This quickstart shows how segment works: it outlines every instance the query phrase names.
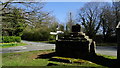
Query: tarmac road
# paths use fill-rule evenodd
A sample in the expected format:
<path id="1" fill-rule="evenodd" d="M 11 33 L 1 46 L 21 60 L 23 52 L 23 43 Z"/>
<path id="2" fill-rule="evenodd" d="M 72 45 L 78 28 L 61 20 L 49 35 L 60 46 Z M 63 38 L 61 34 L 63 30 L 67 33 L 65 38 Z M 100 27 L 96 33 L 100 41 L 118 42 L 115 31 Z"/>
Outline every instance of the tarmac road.
<path id="1" fill-rule="evenodd" d="M 96 53 L 103 54 L 104 55 L 117 56 L 117 46 L 97 46 L 96 49 Z"/>
<path id="2" fill-rule="evenodd" d="M 0 52 L 1 53 L 7 53 L 20 52 L 32 51 L 39 50 L 44 50 L 55 49 L 55 44 L 51 44 L 38 42 L 24 41 L 21 42 L 29 44 L 24 46 L 19 46 L 6 48 L 2 48 L 2 52 Z"/>
<path id="3" fill-rule="evenodd" d="M 55 49 L 55 44 L 44 43 L 38 42 L 24 41 L 21 42 L 29 44 L 24 46 L 19 46 L 6 48 L 2 48 L 2 51 L 1 49 L 0 53 L 7 53 L 20 52 L 32 51 L 39 50 L 44 50 Z M 103 54 L 104 55 L 117 56 L 117 46 L 97 46 L 96 49 L 96 53 Z"/>

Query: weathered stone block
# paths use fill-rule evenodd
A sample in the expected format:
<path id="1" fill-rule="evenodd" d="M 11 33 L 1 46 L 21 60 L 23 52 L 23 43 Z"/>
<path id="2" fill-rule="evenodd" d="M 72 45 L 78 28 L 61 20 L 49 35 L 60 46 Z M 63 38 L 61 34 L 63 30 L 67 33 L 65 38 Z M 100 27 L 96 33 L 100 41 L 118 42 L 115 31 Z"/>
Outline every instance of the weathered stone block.
<path id="1" fill-rule="evenodd" d="M 91 55 L 95 55 L 95 42 L 87 36 L 86 37 L 85 33 L 81 32 L 79 32 L 81 27 L 79 26 L 81 25 L 76 25 L 72 26 L 72 31 L 74 31 L 69 34 L 59 38 L 56 42 L 56 53 L 61 56 L 74 57 L 78 58 L 83 57 L 87 57 Z"/>

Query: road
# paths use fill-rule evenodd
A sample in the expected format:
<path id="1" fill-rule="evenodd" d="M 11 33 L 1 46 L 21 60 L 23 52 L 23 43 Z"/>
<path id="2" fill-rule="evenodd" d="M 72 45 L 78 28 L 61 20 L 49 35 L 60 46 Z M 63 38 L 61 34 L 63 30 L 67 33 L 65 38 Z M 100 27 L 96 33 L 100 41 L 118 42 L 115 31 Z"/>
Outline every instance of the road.
<path id="1" fill-rule="evenodd" d="M 96 49 L 96 53 L 103 54 L 104 55 L 117 56 L 117 46 L 97 46 Z"/>
<path id="2" fill-rule="evenodd" d="M 55 44 L 44 43 L 38 42 L 22 41 L 23 43 L 27 43 L 29 45 L 21 46 L 11 47 L 7 48 L 3 48 L 1 52 L 0 50 L 0 53 L 7 53 L 20 52 L 32 51 L 37 50 L 44 50 L 55 49 Z M 97 46 L 96 49 L 96 53 L 103 54 L 104 55 L 117 56 L 117 46 Z"/>

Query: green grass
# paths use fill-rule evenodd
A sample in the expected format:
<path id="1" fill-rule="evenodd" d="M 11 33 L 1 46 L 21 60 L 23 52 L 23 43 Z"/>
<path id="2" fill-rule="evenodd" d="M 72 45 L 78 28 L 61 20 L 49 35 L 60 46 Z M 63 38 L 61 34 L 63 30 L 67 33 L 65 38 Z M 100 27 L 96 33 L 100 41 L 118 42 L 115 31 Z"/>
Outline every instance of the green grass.
<path id="1" fill-rule="evenodd" d="M 54 58 L 61 59 L 70 60 L 73 62 L 71 63 L 58 62 L 49 60 L 52 58 L 36 58 L 39 56 L 43 54 L 47 54 L 55 51 L 53 50 L 42 50 L 40 51 L 34 51 L 26 52 L 12 53 L 3 53 L 2 56 L 2 62 L 3 64 L 1 65 L 6 66 L 46 66 L 50 63 L 55 64 L 59 66 L 65 66 L 61 68 L 66 68 L 66 66 L 77 66 L 92 67 L 105 67 L 103 66 L 86 60 L 78 59 L 71 58 L 59 57 L 51 57 Z M 115 59 L 117 58 L 113 56 L 109 56 L 97 54 L 99 55 L 109 59 Z M 74 63 L 76 62 L 85 62 L 83 63 Z"/>
<path id="2" fill-rule="evenodd" d="M 91 62 L 87 60 L 79 59 L 72 58 L 60 57 L 53 57 L 54 59 L 59 60 L 65 60 L 69 61 L 69 63 L 59 62 L 50 61 L 50 63 L 56 64 L 62 66 L 62 65 L 71 66 L 77 66 L 90 67 L 104 67 L 104 66 L 96 64 L 96 63 Z"/>
<path id="3" fill-rule="evenodd" d="M 48 64 L 48 60 L 50 59 L 35 59 L 37 56 L 38 55 L 42 53 L 51 52 L 53 51 L 51 50 L 47 50 L 45 51 L 33 51 L 27 52 L 13 53 L 3 53 L 2 58 L 3 56 L 2 61 L 3 64 L 1 65 L 6 66 L 46 66 Z"/>
<path id="4" fill-rule="evenodd" d="M 0 43 L 0 47 L 5 48 L 18 46 L 23 46 L 28 44 L 25 43 Z"/>
<path id="5" fill-rule="evenodd" d="M 106 55 L 98 54 L 96 55 L 102 56 L 109 59 L 117 59 L 117 57 L 116 56 L 112 56 Z"/>

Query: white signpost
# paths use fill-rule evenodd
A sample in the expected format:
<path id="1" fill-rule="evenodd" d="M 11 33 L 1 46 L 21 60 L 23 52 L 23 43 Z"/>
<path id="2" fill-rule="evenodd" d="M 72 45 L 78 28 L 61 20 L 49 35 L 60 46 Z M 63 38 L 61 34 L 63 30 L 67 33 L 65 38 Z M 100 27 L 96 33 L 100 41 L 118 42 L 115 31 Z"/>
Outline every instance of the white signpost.
<path id="1" fill-rule="evenodd" d="M 50 34 L 55 35 L 56 35 L 56 40 L 58 40 L 58 36 L 59 34 L 63 34 L 65 32 L 61 31 L 58 31 L 54 32 L 50 32 Z"/>

